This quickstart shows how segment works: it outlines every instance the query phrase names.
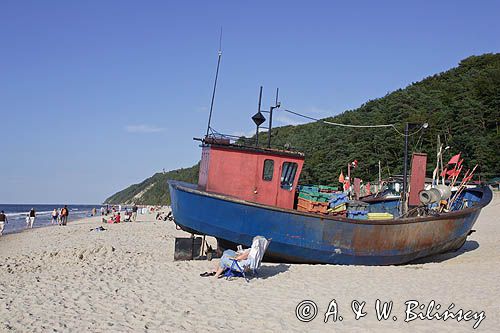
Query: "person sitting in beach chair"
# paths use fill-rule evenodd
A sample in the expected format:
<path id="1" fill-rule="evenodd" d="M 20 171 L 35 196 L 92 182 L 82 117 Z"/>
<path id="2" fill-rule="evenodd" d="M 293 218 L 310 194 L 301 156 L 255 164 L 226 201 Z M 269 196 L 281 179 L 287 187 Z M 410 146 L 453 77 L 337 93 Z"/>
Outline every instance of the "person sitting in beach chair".
<path id="1" fill-rule="evenodd" d="M 126 212 L 124 216 L 124 218 L 123 222 L 131 222 L 131 218 L 132 214 L 128 212 Z"/>
<path id="2" fill-rule="evenodd" d="M 240 251 L 238 253 L 232 250 L 225 250 L 214 272 L 206 272 L 199 275 L 204 276 L 214 276 L 217 278 L 221 277 L 223 273 L 226 278 L 243 276 L 248 283 L 248 279 L 245 273 L 251 270 L 255 276 L 261 264 L 262 259 L 267 248 L 271 240 L 269 240 L 262 236 L 255 236 L 253 239 L 251 248 Z"/>

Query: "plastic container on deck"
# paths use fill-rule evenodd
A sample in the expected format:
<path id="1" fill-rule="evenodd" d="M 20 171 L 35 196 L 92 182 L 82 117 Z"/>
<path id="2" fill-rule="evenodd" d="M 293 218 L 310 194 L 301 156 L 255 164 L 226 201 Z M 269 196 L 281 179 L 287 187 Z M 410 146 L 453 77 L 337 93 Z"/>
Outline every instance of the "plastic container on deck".
<path id="1" fill-rule="evenodd" d="M 319 187 L 318 186 L 310 185 L 300 185 L 298 189 L 299 189 L 299 192 L 316 193 L 320 192 L 319 191 Z"/>
<path id="2" fill-rule="evenodd" d="M 317 192 L 318 193 L 306 192 L 299 192 L 299 198 L 302 198 L 311 201 L 319 202 L 328 203 L 329 197 L 329 195 L 325 193 L 321 193 Z"/>
<path id="3" fill-rule="evenodd" d="M 332 209 L 328 209 L 328 215 L 335 216 L 346 217 L 346 213 L 347 214 L 345 210 L 343 211 L 341 211 L 333 212 Z"/>
<path id="4" fill-rule="evenodd" d="M 344 204 L 348 202 L 349 201 L 347 195 L 343 193 L 339 193 L 337 194 L 331 194 L 331 198 L 329 199 L 330 207 L 333 208 L 334 208 L 342 204 Z"/>
<path id="5" fill-rule="evenodd" d="M 315 213 L 320 213 L 327 214 L 328 212 L 328 203 L 322 202 L 312 201 L 299 197 L 298 199 L 297 210 L 299 211 Z"/>
<path id="6" fill-rule="evenodd" d="M 347 211 L 349 212 L 364 211 L 368 211 L 368 208 L 369 204 L 361 201 L 351 200 L 347 202 Z"/>
<path id="7" fill-rule="evenodd" d="M 341 204 L 336 206 L 329 209 L 328 211 L 331 212 L 336 212 L 345 211 L 346 209 L 346 204 L 344 203 Z M 331 208 L 331 203 L 330 206 Z"/>
<path id="8" fill-rule="evenodd" d="M 338 187 L 334 187 L 330 186 L 319 185 L 319 192 L 332 193 L 336 191 L 338 191 Z"/>
<path id="9" fill-rule="evenodd" d="M 369 220 L 381 220 L 392 219 L 394 218 L 393 214 L 387 213 L 368 213 L 367 216 Z"/>
<path id="10" fill-rule="evenodd" d="M 355 219 L 366 220 L 368 217 L 368 211 L 364 210 L 366 211 L 347 211 L 347 218 Z"/>

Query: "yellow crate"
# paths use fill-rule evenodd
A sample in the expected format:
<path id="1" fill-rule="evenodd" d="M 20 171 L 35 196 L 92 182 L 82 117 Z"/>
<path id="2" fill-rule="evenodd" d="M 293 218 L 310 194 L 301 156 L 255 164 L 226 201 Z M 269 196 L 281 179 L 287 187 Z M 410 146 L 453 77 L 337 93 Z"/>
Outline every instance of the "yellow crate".
<path id="1" fill-rule="evenodd" d="M 346 204 L 344 203 L 329 209 L 328 211 L 331 212 L 338 212 L 345 211 L 346 209 Z"/>
<path id="2" fill-rule="evenodd" d="M 393 214 L 387 213 L 368 213 L 368 220 L 379 220 L 392 219 L 394 218 Z"/>

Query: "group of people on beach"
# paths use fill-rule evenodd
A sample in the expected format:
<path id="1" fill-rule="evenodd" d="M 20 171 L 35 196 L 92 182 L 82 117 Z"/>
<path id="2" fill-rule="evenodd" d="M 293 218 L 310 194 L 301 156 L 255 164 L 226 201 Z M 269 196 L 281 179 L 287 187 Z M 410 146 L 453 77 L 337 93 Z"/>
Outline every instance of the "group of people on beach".
<path id="1" fill-rule="evenodd" d="M 63 208 L 59 209 L 55 208 L 51 214 L 51 224 L 66 225 L 68 220 L 69 212 L 67 205 L 66 204 Z M 33 208 L 27 213 L 26 218 L 26 228 L 30 229 L 33 228 L 35 222 L 37 217 L 36 209 Z M 3 210 L 0 213 L 0 237 L 3 233 L 4 228 L 8 221 L 7 216 Z"/>
<path id="2" fill-rule="evenodd" d="M 113 212 L 111 217 L 107 220 L 103 216 L 102 221 L 104 223 L 110 223 L 131 222 L 135 222 L 137 219 L 137 215 L 138 209 L 137 205 L 133 205 L 132 209 L 129 212 L 128 208 L 125 208 L 124 218 L 122 222 L 121 210 L 121 206 L 120 204 L 118 211 L 113 206 Z M 104 214 L 104 207 L 102 207 L 101 210 L 101 215 L 108 215 L 109 211 L 108 207 L 106 210 L 106 214 Z"/>
<path id="3" fill-rule="evenodd" d="M 54 209 L 51 214 L 51 225 L 55 225 L 55 224 L 64 226 L 67 225 L 67 222 L 69 214 L 69 210 L 66 204 L 63 208 L 57 209 L 59 208 L 54 208 Z M 36 212 L 34 208 L 33 207 L 27 215 L 26 220 L 27 228 L 33 228 L 34 223 L 36 218 Z"/>
<path id="4" fill-rule="evenodd" d="M 102 206 L 100 210 L 101 216 L 106 216 L 110 214 L 115 215 L 116 215 L 117 212 L 121 212 L 122 208 L 122 206 L 120 205 L 113 205 L 111 206 L 109 205 L 104 206 L 106 207 Z"/>
<path id="5" fill-rule="evenodd" d="M 156 220 L 166 221 L 169 220 L 173 220 L 172 213 L 168 211 L 166 212 L 162 210 L 165 207 L 157 206 L 138 207 L 135 203 L 132 207 L 125 207 L 124 211 L 122 211 L 122 205 L 114 206 L 105 205 L 100 208 L 100 213 L 102 217 L 102 223 L 109 223 L 132 222 L 137 221 L 137 216 L 140 211 L 142 215 L 147 212 L 157 212 L 156 216 Z M 55 225 L 66 226 L 68 221 L 69 211 L 68 206 L 66 205 L 62 208 L 54 208 L 51 214 L 50 224 Z M 32 229 L 37 219 L 37 211 L 33 208 L 26 214 L 26 228 Z M 0 237 L 2 234 L 5 226 L 8 222 L 7 216 L 4 211 L 0 211 Z M 97 216 L 98 211 L 95 207 L 90 211 L 90 216 Z M 110 213 L 111 217 L 107 217 Z"/>
<path id="6" fill-rule="evenodd" d="M 54 209 L 51 214 L 51 224 L 55 224 L 64 226 L 67 225 L 68 215 L 69 217 L 69 211 L 67 205 L 64 206 L 64 207 L 60 209 L 54 208 Z"/>

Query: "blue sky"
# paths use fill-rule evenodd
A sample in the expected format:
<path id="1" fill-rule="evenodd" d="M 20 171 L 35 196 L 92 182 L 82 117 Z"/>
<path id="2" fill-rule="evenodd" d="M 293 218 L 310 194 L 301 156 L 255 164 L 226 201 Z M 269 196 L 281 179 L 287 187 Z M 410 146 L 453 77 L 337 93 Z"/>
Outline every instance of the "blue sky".
<path id="1" fill-rule="evenodd" d="M 455 66 L 467 56 L 500 51 L 500 1 L 136 1 L 4 1 L 0 3 L 0 42 L 0 111 L 2 127 L 0 145 L 0 203 L 96 203 L 130 184 L 139 182 L 159 171 L 191 166 L 199 160 L 200 150 L 192 138 L 202 136 L 205 130 L 217 57 L 219 28 L 223 26 L 223 54 L 212 126 L 223 133 L 251 133 L 254 128 L 250 118 L 256 111 L 259 86 L 264 85 L 263 106 L 268 107 L 274 99 L 275 89 L 279 86 L 282 106 L 318 117 L 324 117 L 357 107 L 366 101 Z M 277 113 L 275 125 L 294 124 L 302 120 Z"/>

